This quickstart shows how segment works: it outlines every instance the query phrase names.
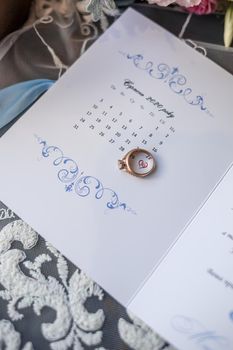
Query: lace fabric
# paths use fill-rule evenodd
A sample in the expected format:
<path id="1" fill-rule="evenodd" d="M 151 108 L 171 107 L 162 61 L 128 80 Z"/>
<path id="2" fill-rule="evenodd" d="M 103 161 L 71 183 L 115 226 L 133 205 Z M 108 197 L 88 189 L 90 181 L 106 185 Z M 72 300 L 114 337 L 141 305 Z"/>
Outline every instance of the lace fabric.
<path id="1" fill-rule="evenodd" d="M 66 350 L 70 349 L 79 350 L 85 349 L 104 350 L 175 350 L 163 340 L 144 323 L 126 310 L 80 270 L 69 261 L 8 208 L 0 203 L 0 324 L 0 345 L 9 350 L 28 350 L 39 349 Z"/>

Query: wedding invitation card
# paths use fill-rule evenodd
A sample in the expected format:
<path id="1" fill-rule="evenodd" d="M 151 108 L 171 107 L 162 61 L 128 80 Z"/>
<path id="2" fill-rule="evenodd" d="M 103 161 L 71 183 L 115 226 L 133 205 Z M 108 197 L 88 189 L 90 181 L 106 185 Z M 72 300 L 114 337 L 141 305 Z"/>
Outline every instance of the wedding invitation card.
<path id="1" fill-rule="evenodd" d="M 224 350 L 233 349 L 233 277 L 232 273 L 233 267 L 233 165 L 220 184 L 183 234 L 160 265 L 155 271 L 129 306 L 139 314 L 159 332 L 175 344 L 178 349 L 187 349 L 191 350 L 202 349 Z"/>
<path id="2" fill-rule="evenodd" d="M 197 262 L 196 268 L 206 270 L 206 262 L 199 258 L 200 251 L 196 240 L 194 247 L 184 246 L 187 262 L 176 254 L 176 245 L 182 251 L 182 237 L 191 237 L 185 231 L 232 163 L 233 133 L 232 102 L 233 78 L 222 69 L 160 27 L 130 8 L 101 37 L 68 71 L 0 140 L 0 199 L 44 237 L 123 304 L 128 305 L 176 346 L 187 350 L 187 338 L 169 326 L 180 314 L 197 320 L 208 330 L 223 324 L 220 316 L 212 325 L 212 313 L 208 325 L 208 309 L 203 317 L 204 299 L 195 298 L 195 291 L 189 300 L 196 300 L 196 314 L 191 315 L 194 307 L 181 299 L 166 312 L 166 298 L 170 307 L 177 300 L 175 292 L 181 296 L 180 288 L 185 291 L 185 282 L 182 277 L 187 271 L 180 270 L 176 284 L 170 271 L 184 264 L 193 278 L 210 280 L 211 273 L 199 274 L 193 269 L 193 260 Z M 148 177 L 137 178 L 118 168 L 118 162 L 127 152 L 137 147 L 145 149 L 152 153 L 156 161 L 156 171 Z M 211 261 L 211 254 L 217 249 L 215 233 L 205 232 L 200 228 L 201 244 L 213 274 L 219 274 L 230 281 L 229 276 Z M 227 328 L 223 336 L 228 338 L 226 349 L 233 349 L 233 334 Z M 198 341 L 192 343 L 193 349 L 204 349 Z M 217 313 L 222 303 L 217 301 L 213 307 Z M 231 288 L 221 288 L 222 298 Z M 223 254 L 221 259 L 228 265 L 229 257 Z M 209 285 L 207 280 L 203 287 L 205 291 Z M 149 291 L 149 298 L 145 300 L 144 295 Z M 207 290 L 214 298 L 214 292 Z M 205 249 L 208 240 L 210 247 Z M 186 250 L 191 249 L 193 256 Z M 162 318 L 161 327 L 157 327 Z M 213 345 L 211 349 L 219 349 Z"/>

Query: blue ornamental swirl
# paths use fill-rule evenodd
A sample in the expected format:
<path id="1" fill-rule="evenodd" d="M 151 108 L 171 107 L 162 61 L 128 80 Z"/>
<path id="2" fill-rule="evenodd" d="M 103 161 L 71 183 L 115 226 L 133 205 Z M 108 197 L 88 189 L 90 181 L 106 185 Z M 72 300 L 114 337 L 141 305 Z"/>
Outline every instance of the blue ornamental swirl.
<path id="1" fill-rule="evenodd" d="M 72 159 L 64 155 L 63 151 L 59 147 L 55 146 L 49 146 L 46 141 L 35 135 L 36 139 L 42 147 L 41 155 L 45 158 L 52 157 L 52 163 L 54 167 L 59 167 L 57 177 L 59 181 L 65 184 L 65 192 L 71 192 L 75 193 L 80 197 L 87 197 L 93 195 L 95 199 L 99 200 L 104 198 L 106 202 L 107 209 L 122 209 L 133 214 L 137 213 L 125 204 L 127 203 L 120 202 L 118 195 L 115 191 L 108 187 L 104 187 L 101 181 L 97 178 L 93 176 L 88 175 L 84 175 L 84 171 L 80 172 L 79 168 L 76 162 Z"/>
<path id="2" fill-rule="evenodd" d="M 128 60 L 131 61 L 136 68 L 143 71 L 151 77 L 151 78 L 163 81 L 164 83 L 168 84 L 169 88 L 176 94 L 181 96 L 190 105 L 199 107 L 201 111 L 203 111 L 209 115 L 213 116 L 206 106 L 203 96 L 199 95 L 194 95 L 192 88 L 187 87 L 187 78 L 183 75 L 179 73 L 179 68 L 175 67 L 170 67 L 168 64 L 164 63 L 155 64 L 155 63 L 151 61 L 147 61 L 142 54 L 133 54 L 133 55 L 120 51 L 118 52 Z"/>
<path id="3" fill-rule="evenodd" d="M 182 315 L 175 315 L 171 320 L 171 326 L 173 330 L 181 334 L 186 338 L 186 341 L 188 341 L 192 344 L 193 343 L 197 349 L 204 350 L 226 350 L 231 348 L 229 338 L 226 337 L 220 334 L 215 330 L 206 328 L 200 321 L 191 317 L 186 316 Z"/>
<path id="4" fill-rule="evenodd" d="M 74 188 L 76 193 L 80 196 L 85 197 L 91 194 L 91 189 L 92 187 L 95 191 L 95 195 L 94 195 L 96 199 L 100 199 L 104 196 L 108 196 L 107 208 L 112 209 L 118 208 L 120 207 L 124 209 L 126 209 L 126 204 L 124 203 L 120 203 L 117 193 L 113 190 L 109 188 L 103 187 L 102 183 L 95 177 L 93 176 L 81 176 L 83 177 L 79 178 L 75 184 Z"/>
<path id="5" fill-rule="evenodd" d="M 61 149 L 57 147 L 53 146 L 47 146 L 46 142 L 41 140 L 40 143 L 42 146 L 42 153 L 43 157 L 48 157 L 52 155 L 54 156 L 53 165 L 56 166 L 63 165 L 67 167 L 62 169 L 58 171 L 58 177 L 61 182 L 68 183 L 74 180 L 77 176 L 79 172 L 78 166 L 75 161 L 67 157 L 65 157 Z"/>

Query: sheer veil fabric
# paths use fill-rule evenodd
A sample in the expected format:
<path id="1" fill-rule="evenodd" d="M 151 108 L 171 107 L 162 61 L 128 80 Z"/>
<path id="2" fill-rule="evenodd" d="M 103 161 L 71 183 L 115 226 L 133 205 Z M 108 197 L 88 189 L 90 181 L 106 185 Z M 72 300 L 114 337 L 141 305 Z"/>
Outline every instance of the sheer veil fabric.
<path id="1" fill-rule="evenodd" d="M 8 35 L 0 44 L 0 89 L 22 81 L 34 79 L 49 79 L 54 80 L 58 79 L 79 56 L 86 50 L 108 25 L 108 20 L 105 13 L 113 17 L 118 15 L 117 9 L 111 4 L 103 7 L 99 4 L 91 7 L 91 13 L 87 9 L 88 1 L 66 0 L 38 0 L 32 4 L 30 16 L 22 28 Z M 101 19 L 99 23 L 93 21 L 93 19 L 97 20 Z"/>

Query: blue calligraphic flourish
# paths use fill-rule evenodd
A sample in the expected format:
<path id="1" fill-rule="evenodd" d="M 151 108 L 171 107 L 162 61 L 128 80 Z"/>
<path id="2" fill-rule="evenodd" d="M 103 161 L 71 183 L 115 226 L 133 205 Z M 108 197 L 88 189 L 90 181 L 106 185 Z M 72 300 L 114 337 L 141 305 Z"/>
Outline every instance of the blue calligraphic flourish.
<path id="1" fill-rule="evenodd" d="M 84 175 L 84 171 L 80 171 L 78 164 L 72 159 L 64 155 L 63 151 L 59 147 L 55 146 L 49 146 L 46 141 L 45 141 L 36 135 L 34 135 L 36 139 L 42 148 L 41 153 L 43 158 L 52 158 L 52 165 L 58 169 L 57 176 L 58 180 L 65 185 L 64 188 L 66 193 L 70 193 L 72 192 L 76 194 L 80 197 L 87 197 L 93 195 L 96 200 L 105 199 L 106 201 L 106 209 L 122 209 L 133 214 L 137 214 L 133 210 L 126 205 L 126 203 L 120 202 L 119 198 L 116 192 L 110 188 L 104 186 L 100 180 L 93 176 L 88 175 Z"/>
<path id="2" fill-rule="evenodd" d="M 172 328 L 177 332 L 183 335 L 190 342 L 195 344 L 198 349 L 203 350 L 230 350 L 230 342 L 228 338 L 224 336 L 219 335 L 217 331 L 211 329 L 207 329 L 202 323 L 195 319 L 187 316 L 181 315 L 177 315 L 172 318 L 171 323 Z"/>
<path id="3" fill-rule="evenodd" d="M 197 106 L 202 111 L 206 113 L 211 116 L 213 116 L 206 106 L 203 96 L 194 94 L 192 88 L 187 86 L 187 79 L 184 75 L 180 74 L 178 67 L 171 67 L 165 63 L 161 63 L 157 64 L 153 62 L 148 60 L 141 54 L 130 54 L 120 51 L 118 52 L 128 60 L 131 61 L 136 68 L 145 72 L 150 78 L 159 80 L 168 85 L 169 88 L 176 94 L 181 96 L 189 105 L 193 106 Z"/>

